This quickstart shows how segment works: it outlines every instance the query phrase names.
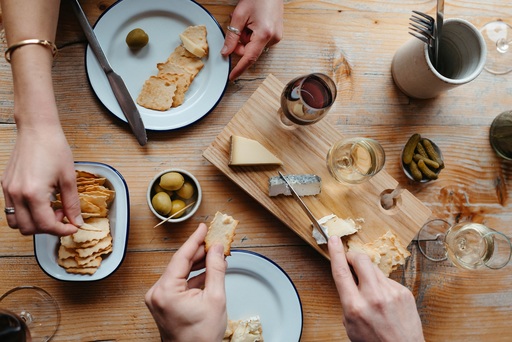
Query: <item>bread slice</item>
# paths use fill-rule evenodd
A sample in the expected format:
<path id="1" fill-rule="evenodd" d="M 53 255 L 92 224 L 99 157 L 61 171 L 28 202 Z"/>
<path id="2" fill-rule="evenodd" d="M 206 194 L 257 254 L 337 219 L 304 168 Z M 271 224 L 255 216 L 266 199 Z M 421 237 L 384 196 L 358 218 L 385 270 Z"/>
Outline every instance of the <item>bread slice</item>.
<path id="1" fill-rule="evenodd" d="M 184 32 L 180 34 L 180 38 L 186 50 L 197 57 L 202 58 L 208 54 L 207 31 L 205 25 L 199 25 L 197 26 L 190 26 L 186 28 Z"/>
<path id="2" fill-rule="evenodd" d="M 222 244 L 224 247 L 224 255 L 227 256 L 231 255 L 230 251 L 232 242 L 233 242 L 236 228 L 239 222 L 239 221 L 228 215 L 220 212 L 217 212 L 208 229 L 207 234 L 205 238 L 205 251 L 208 252 L 209 248 L 215 244 Z"/>

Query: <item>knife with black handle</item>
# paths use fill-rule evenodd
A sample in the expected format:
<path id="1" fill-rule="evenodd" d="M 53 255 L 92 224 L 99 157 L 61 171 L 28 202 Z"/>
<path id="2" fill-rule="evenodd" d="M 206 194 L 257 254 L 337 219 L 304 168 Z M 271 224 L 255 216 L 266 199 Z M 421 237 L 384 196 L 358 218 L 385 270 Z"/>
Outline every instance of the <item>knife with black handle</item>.
<path id="1" fill-rule="evenodd" d="M 147 143 L 147 137 L 145 128 L 139 112 L 122 78 L 112 69 L 85 14 L 82 9 L 78 0 L 70 0 L 71 4 L 88 42 L 102 69 L 105 73 L 109 82 L 115 97 L 119 104 L 123 113 L 125 116 L 131 129 L 136 137 L 140 145 L 143 146 Z"/>

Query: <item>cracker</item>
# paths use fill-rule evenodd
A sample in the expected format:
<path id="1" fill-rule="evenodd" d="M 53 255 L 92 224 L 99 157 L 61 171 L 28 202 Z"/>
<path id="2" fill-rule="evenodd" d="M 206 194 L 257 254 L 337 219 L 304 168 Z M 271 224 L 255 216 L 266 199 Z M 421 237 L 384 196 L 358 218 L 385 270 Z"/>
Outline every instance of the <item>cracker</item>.
<path id="1" fill-rule="evenodd" d="M 224 255 L 227 256 L 231 255 L 230 252 L 231 245 L 234 240 L 235 230 L 239 222 L 239 221 L 228 215 L 220 212 L 217 212 L 208 229 L 207 234 L 205 238 L 205 251 L 207 252 L 212 245 L 217 244 L 222 244 L 224 247 Z"/>
<path id="2" fill-rule="evenodd" d="M 173 102 L 173 98 L 177 88 L 175 84 L 159 76 L 151 76 L 144 83 L 142 90 L 137 98 L 137 103 L 145 108 L 162 111 L 170 109 Z"/>
<path id="3" fill-rule="evenodd" d="M 195 56 L 189 52 L 180 44 L 170 55 L 167 61 L 175 64 L 183 68 L 190 73 L 195 77 L 203 67 L 204 63 L 199 59 Z"/>
<path id="4" fill-rule="evenodd" d="M 185 94 L 190 86 L 190 82 L 185 74 L 168 73 L 159 74 L 159 77 L 163 78 L 176 85 L 176 90 L 173 99 L 172 107 L 176 107 L 182 104 L 185 98 Z"/>
<path id="5" fill-rule="evenodd" d="M 359 241 L 351 238 L 347 241 L 348 250 L 367 254 L 375 265 L 376 264 L 385 275 L 389 277 L 390 273 L 396 269 L 400 265 L 405 264 L 405 259 L 410 256 L 409 252 L 402 244 L 397 236 L 392 231 L 387 231 L 386 233 L 371 243 L 363 244 Z"/>
<path id="6" fill-rule="evenodd" d="M 178 65 L 171 61 L 167 61 L 164 63 L 158 63 L 157 66 L 158 70 L 158 75 L 169 73 L 176 74 L 183 74 L 188 79 L 190 83 L 194 80 L 194 75 L 181 66 L 178 66 Z"/>

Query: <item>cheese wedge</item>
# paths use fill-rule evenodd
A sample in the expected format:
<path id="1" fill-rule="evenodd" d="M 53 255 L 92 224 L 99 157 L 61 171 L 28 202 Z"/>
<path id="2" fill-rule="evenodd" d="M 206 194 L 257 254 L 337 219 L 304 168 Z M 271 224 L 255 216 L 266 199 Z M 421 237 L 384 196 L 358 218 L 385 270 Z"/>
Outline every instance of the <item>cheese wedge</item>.
<path id="1" fill-rule="evenodd" d="M 179 35 L 184 47 L 192 54 L 199 58 L 204 57 L 208 52 L 208 45 L 206 36 L 207 34 L 206 28 L 203 24 L 199 26 L 191 26 L 186 29 L 183 33 Z"/>
<path id="2" fill-rule="evenodd" d="M 239 136 L 231 135 L 231 145 L 229 165 L 236 166 L 265 165 L 282 165 L 282 161 L 269 151 L 257 141 Z"/>
<path id="3" fill-rule="evenodd" d="M 351 235 L 357 233 L 361 228 L 354 220 L 350 218 L 344 219 L 338 218 L 335 214 L 331 214 L 321 218 L 318 221 L 323 228 L 325 233 L 329 236 L 337 236 L 341 237 Z M 312 235 L 316 240 L 318 244 L 326 244 L 327 242 L 322 234 L 318 231 L 316 227 L 313 227 L 313 231 Z"/>

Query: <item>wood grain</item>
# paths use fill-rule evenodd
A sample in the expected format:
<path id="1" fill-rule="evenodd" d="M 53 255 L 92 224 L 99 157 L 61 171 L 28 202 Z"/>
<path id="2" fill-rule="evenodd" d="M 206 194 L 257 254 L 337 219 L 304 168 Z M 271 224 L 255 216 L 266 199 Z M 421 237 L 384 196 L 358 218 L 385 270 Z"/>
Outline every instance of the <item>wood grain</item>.
<path id="1" fill-rule="evenodd" d="M 326 157 L 328 149 L 337 141 L 344 138 L 328 121 L 320 121 L 313 125 L 288 127 L 280 122 L 278 111 L 280 107 L 280 96 L 284 85 L 272 75 L 269 75 L 202 155 L 243 189 L 325 257 L 329 257 L 325 245 L 318 245 L 312 234 L 311 222 L 301 208 L 292 197 L 285 196 L 269 197 L 269 177 L 277 176 L 278 168 L 265 166 L 238 167 L 229 165 L 231 136 L 236 135 L 255 140 L 261 143 L 283 161 L 281 171 L 285 174 L 317 174 L 322 180 L 322 192 L 314 196 L 306 196 L 302 199 L 318 219 L 327 215 L 334 214 L 343 219 L 363 219 L 361 231 L 356 234 L 363 243 L 372 242 L 391 229 L 407 246 L 432 213 L 407 190 L 400 195 L 397 206 L 386 211 L 380 204 L 382 193 L 393 191 L 398 183 L 384 170 L 368 181 L 358 185 L 340 184 L 331 176 L 326 166 Z"/>

